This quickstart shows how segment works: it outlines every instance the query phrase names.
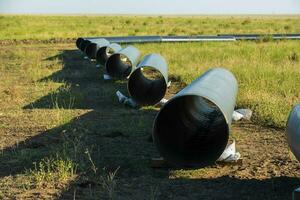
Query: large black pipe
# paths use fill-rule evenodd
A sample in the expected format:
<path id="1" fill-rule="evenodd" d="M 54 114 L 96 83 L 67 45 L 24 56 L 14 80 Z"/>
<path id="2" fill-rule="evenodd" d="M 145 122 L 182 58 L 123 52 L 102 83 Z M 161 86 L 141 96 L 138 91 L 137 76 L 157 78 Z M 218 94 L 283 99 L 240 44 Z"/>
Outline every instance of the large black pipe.
<path id="1" fill-rule="evenodd" d="M 237 81 L 232 73 L 222 68 L 214 68 L 205 73 L 173 97 L 161 108 L 154 121 L 153 136 L 154 142 L 158 150 L 165 160 L 172 164 L 179 166 L 196 167 L 203 167 L 212 164 L 221 156 L 227 144 L 229 136 L 232 115 L 234 110 L 237 92 L 238 88 Z"/>
<path id="2" fill-rule="evenodd" d="M 83 40 L 79 45 L 79 49 L 83 52 L 85 52 L 86 47 L 92 42 L 89 40 Z"/>
<path id="3" fill-rule="evenodd" d="M 81 44 L 84 40 L 85 42 L 85 39 L 81 37 L 79 37 L 78 39 L 77 37 L 76 44 L 77 48 L 80 49 Z"/>
<path id="4" fill-rule="evenodd" d="M 147 54 L 143 59 L 138 65 L 136 69 L 132 73 L 129 78 L 127 87 L 130 95 L 138 104 L 143 105 L 154 105 L 160 102 L 165 95 L 167 89 L 168 77 L 168 69 L 166 60 L 162 56 L 158 54 Z"/>
<path id="5" fill-rule="evenodd" d="M 128 46 L 110 56 L 105 64 L 105 67 L 107 72 L 111 77 L 120 78 L 125 78 L 129 76 L 132 71 L 133 71 L 138 63 L 141 54 L 139 50 L 133 46 Z"/>

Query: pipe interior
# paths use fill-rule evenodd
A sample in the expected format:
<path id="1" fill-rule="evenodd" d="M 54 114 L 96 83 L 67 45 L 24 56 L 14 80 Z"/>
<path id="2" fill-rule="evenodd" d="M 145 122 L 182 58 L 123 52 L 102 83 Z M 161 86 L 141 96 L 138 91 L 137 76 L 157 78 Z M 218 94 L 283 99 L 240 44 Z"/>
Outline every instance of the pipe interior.
<path id="1" fill-rule="evenodd" d="M 163 76 L 160 72 L 160 71 L 152 67 L 143 67 L 143 70 L 140 68 L 134 71 L 131 75 L 128 84 L 128 89 L 130 94 L 134 100 L 143 105 L 154 105 L 158 103 L 164 96 L 166 92 L 167 88 L 167 85 L 165 80 Z"/>
<path id="2" fill-rule="evenodd" d="M 80 48 L 81 43 L 85 40 L 82 38 L 78 38 L 76 41 L 76 45 L 79 50 Z"/>
<path id="3" fill-rule="evenodd" d="M 227 144 L 229 135 L 229 128 L 222 112 L 215 104 L 201 96 L 189 95 L 175 98 L 166 104 L 161 110 L 156 119 L 154 127 L 154 140 L 162 156 L 164 157 L 172 163 L 177 165 L 192 166 L 199 166 L 203 167 L 212 164 L 217 160 L 224 150 Z"/>
<path id="4" fill-rule="evenodd" d="M 132 68 L 132 64 L 128 57 L 122 54 L 114 54 L 107 60 L 106 65 L 106 69 L 109 75 L 113 76 L 114 77 L 124 77 L 124 78 L 130 75 Z"/>
<path id="5" fill-rule="evenodd" d="M 97 52 L 96 56 L 97 62 L 101 65 L 105 65 L 106 62 L 110 56 L 114 53 L 116 52 L 111 48 L 106 46 L 105 47 L 101 47 Z"/>
<path id="6" fill-rule="evenodd" d="M 105 49 L 105 53 L 107 57 L 109 57 L 116 52 L 115 51 L 113 48 L 108 47 Z"/>
<path id="7" fill-rule="evenodd" d="M 85 50 L 86 55 L 91 59 L 95 59 L 95 55 L 97 50 L 97 44 L 95 43 L 92 43 L 88 44 Z"/>
<path id="8" fill-rule="evenodd" d="M 80 46 L 80 50 L 84 52 L 85 52 L 86 47 L 91 43 L 90 41 L 86 40 L 82 42 Z"/>

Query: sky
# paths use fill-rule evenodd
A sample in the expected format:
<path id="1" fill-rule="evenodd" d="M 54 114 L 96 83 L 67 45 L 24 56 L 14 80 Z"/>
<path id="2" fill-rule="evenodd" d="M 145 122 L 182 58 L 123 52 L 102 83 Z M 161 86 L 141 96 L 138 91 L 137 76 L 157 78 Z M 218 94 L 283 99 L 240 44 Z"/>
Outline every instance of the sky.
<path id="1" fill-rule="evenodd" d="M 104 0 L 27 0 L 0 0 L 0 14 L 13 14 L 17 13 L 24 14 L 121 14 L 144 15 L 190 15 L 225 14 L 300 14 L 300 0 Z"/>

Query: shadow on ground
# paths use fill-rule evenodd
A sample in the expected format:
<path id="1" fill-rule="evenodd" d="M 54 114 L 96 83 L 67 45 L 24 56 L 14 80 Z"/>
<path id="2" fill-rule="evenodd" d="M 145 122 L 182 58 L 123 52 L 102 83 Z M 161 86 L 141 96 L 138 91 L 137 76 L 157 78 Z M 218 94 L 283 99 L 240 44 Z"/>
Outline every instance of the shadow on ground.
<path id="1" fill-rule="evenodd" d="M 39 109 L 46 109 L 72 110 L 81 109 L 84 113 L 67 123 L 49 130 L 42 131 L 12 147 L 9 147 L 3 150 L 0 160 L 0 176 L 4 177 L 12 175 L 16 175 L 24 173 L 25 169 L 29 169 L 33 167 L 33 163 L 38 163 L 43 159 L 59 155 L 65 158 L 72 159 L 78 166 L 79 175 L 83 173 L 85 177 L 89 177 L 89 173 L 93 176 L 93 172 L 91 168 L 91 163 L 86 154 L 86 150 L 90 153 L 94 163 L 101 171 L 112 171 L 120 167 L 119 174 L 144 174 L 137 172 L 143 170 L 148 163 L 151 156 L 156 152 L 152 144 L 147 141 L 156 111 L 151 109 L 137 110 L 125 107 L 119 104 L 116 97 L 115 92 L 119 90 L 126 94 L 126 82 L 122 81 L 102 81 L 103 69 L 98 69 L 88 61 L 82 59 L 81 53 L 76 50 L 64 50 L 62 53 L 54 57 L 48 58 L 48 60 L 61 59 L 63 66 L 62 70 L 56 72 L 50 76 L 39 80 L 45 82 L 50 81 L 66 83 L 56 91 L 45 96 L 23 107 L 30 110 Z M 79 176 L 80 185 L 84 184 Z"/>
<path id="2" fill-rule="evenodd" d="M 111 89 L 120 90 L 126 93 L 126 85 L 125 81 L 102 81 L 103 68 L 96 68 L 94 64 L 87 60 L 84 60 L 82 54 L 76 50 L 64 50 L 61 54 L 45 59 L 47 60 L 62 59 L 63 69 L 58 71 L 51 75 L 40 80 L 44 82 L 52 81 L 65 84 L 55 91 L 25 106 L 24 109 L 52 109 L 57 107 L 67 109 L 102 109 L 104 102 L 111 98 L 111 100 L 115 100 L 115 91 Z M 110 104 L 106 105 L 110 107 Z"/>

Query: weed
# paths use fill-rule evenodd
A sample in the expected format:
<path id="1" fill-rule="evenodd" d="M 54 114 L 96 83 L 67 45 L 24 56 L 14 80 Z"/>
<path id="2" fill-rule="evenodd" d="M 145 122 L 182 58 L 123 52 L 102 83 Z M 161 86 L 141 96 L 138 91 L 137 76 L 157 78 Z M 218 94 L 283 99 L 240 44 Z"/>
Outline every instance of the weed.
<path id="1" fill-rule="evenodd" d="M 70 92 L 70 86 L 64 86 L 66 87 L 62 87 L 57 91 L 53 92 L 51 95 L 51 103 L 53 108 L 56 109 L 72 109 L 74 105 L 75 100 L 75 96 Z"/>
<path id="2" fill-rule="evenodd" d="M 94 35 L 98 34 L 98 31 L 96 30 L 91 30 L 89 33 L 92 35 Z"/>
<path id="3" fill-rule="evenodd" d="M 85 154 L 86 154 L 89 161 L 91 165 L 91 168 L 95 175 L 97 174 L 97 170 L 98 170 L 94 162 L 91 157 L 91 155 L 88 149 L 86 149 Z"/>
<path id="4" fill-rule="evenodd" d="M 127 25 L 131 24 L 131 20 L 125 20 L 125 24 Z"/>
<path id="5" fill-rule="evenodd" d="M 27 171 L 27 173 L 32 180 L 32 182 L 36 183 L 38 186 L 56 183 L 63 182 L 64 182 L 75 175 L 77 166 L 76 165 L 72 160 L 67 159 L 63 159 L 58 156 L 54 157 L 46 158 L 42 159 L 39 163 L 32 163 L 34 164 L 34 168 Z"/>
<path id="6" fill-rule="evenodd" d="M 246 25 L 251 23 L 251 20 L 249 19 L 244 20 L 241 24 L 243 25 Z"/>
<path id="7" fill-rule="evenodd" d="M 289 58 L 290 61 L 294 62 L 298 62 L 299 60 L 299 58 L 296 52 L 294 52 L 290 54 L 288 58 Z"/>
<path id="8" fill-rule="evenodd" d="M 100 179 L 103 189 L 106 191 L 109 198 L 111 200 L 115 199 L 115 192 L 117 184 L 116 178 L 115 178 L 117 173 L 119 169 L 119 167 L 113 172 L 109 172 L 108 175 L 104 175 L 100 176 Z"/>
<path id="9" fill-rule="evenodd" d="M 263 35 L 260 37 L 260 41 L 263 42 L 269 42 L 273 40 L 272 36 L 267 35 Z"/>
<path id="10" fill-rule="evenodd" d="M 284 30 L 290 30 L 292 28 L 288 25 L 285 25 L 284 28 Z"/>
<path id="11" fill-rule="evenodd" d="M 154 200 L 158 199 L 158 193 L 159 191 L 158 188 L 159 190 L 158 186 L 153 187 L 152 185 L 150 188 L 150 200 Z"/>

